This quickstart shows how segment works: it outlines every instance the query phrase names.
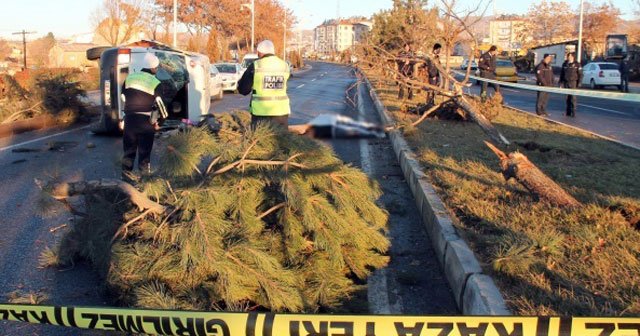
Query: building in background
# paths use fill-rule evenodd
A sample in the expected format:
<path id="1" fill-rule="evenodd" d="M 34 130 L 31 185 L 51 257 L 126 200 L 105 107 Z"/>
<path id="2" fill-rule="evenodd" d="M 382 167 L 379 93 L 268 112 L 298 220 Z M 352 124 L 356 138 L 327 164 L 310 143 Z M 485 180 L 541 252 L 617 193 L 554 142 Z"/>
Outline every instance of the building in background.
<path id="1" fill-rule="evenodd" d="M 293 30 L 291 34 L 288 35 L 287 47 L 287 51 L 298 51 L 304 54 L 311 53 L 314 49 L 314 30 L 305 30 L 299 29 L 297 30 Z"/>
<path id="2" fill-rule="evenodd" d="M 522 49 L 522 45 L 519 41 L 518 35 L 522 31 L 524 22 L 519 16 L 513 15 L 503 15 L 489 21 L 489 44 L 497 46 L 501 51 L 504 51 L 510 53 L 515 52 Z"/>
<path id="3" fill-rule="evenodd" d="M 369 21 L 361 19 L 342 19 L 340 20 L 328 20 L 314 29 L 314 49 L 316 53 L 323 54 L 327 54 L 340 53 L 353 47 L 359 43 L 363 42 L 366 37 L 367 33 L 371 31 L 372 23 Z"/>
<path id="4" fill-rule="evenodd" d="M 87 43 L 70 43 L 66 44 L 56 44 L 49 52 L 49 66 L 55 68 L 72 68 L 83 69 L 87 67 L 95 67 L 96 63 L 87 59 L 86 54 L 87 50 L 96 46 L 95 44 Z"/>

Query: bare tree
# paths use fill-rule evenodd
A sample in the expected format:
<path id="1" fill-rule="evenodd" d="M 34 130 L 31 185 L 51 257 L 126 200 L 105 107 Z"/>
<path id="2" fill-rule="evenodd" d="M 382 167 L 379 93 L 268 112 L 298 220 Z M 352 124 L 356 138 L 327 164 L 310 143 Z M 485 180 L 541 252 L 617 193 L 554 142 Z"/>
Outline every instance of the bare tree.
<path id="1" fill-rule="evenodd" d="M 401 74 L 394 65 L 397 59 L 394 55 L 380 45 L 370 43 L 361 49 L 357 58 L 361 59 L 360 67 L 366 71 L 376 72 L 387 79 L 394 79 L 402 85 L 415 89 L 434 90 L 441 98 L 440 103 L 428 108 L 425 104 L 422 110 L 419 105 L 415 110 L 422 112 L 422 116 L 409 124 L 391 125 L 389 130 L 415 127 L 437 112 L 442 118 L 456 114 L 463 119 L 475 122 L 493 142 L 505 146 L 510 146 L 510 142 L 493 125 L 483 112 L 484 109 L 492 109 L 491 105 L 480 105 L 467 97 L 463 91 L 469 78 L 471 62 L 470 61 L 465 78 L 461 81 L 450 73 L 450 65 L 448 60 L 444 68 L 438 61 L 431 60 L 429 64 L 435 65 L 442 80 L 442 85 L 432 85 L 423 78 L 409 78 Z M 506 178 L 515 178 L 533 193 L 561 207 L 572 207 L 581 205 L 541 171 L 523 155 L 516 153 L 506 154 L 499 150 L 496 146 L 489 144 L 490 148 L 499 156 L 503 168 L 508 173 L 510 168 L 516 167 L 520 173 L 513 175 L 504 174 Z M 445 56 L 455 43 L 461 39 L 465 34 L 475 39 L 471 26 L 480 21 L 486 7 L 481 4 L 474 8 L 463 10 L 456 10 L 456 0 L 440 0 L 442 14 L 439 24 L 441 31 L 438 37 L 443 42 L 446 49 Z M 469 57 L 472 60 L 475 50 L 471 50 Z M 421 62 L 420 58 L 413 60 L 417 63 Z M 356 85 L 360 83 L 360 77 Z"/>
<path id="2" fill-rule="evenodd" d="M 95 32 L 109 44 L 115 46 L 129 41 L 136 37 L 136 34 L 142 32 L 144 25 L 143 9 L 145 4 L 147 4 L 147 0 L 104 0 L 101 6 L 94 12 L 92 20 L 95 25 Z"/>
<path id="3" fill-rule="evenodd" d="M 518 30 L 518 39 L 523 42 L 524 47 L 528 47 L 543 44 L 548 44 L 559 41 L 566 40 L 574 36 L 575 29 L 576 15 L 570 5 L 564 1 L 557 1 L 541 0 L 543 1 L 533 3 L 524 17 L 524 22 Z"/>
<path id="4" fill-rule="evenodd" d="M 11 53 L 11 49 L 9 45 L 4 39 L 0 39 L 0 61 L 4 61 Z"/>

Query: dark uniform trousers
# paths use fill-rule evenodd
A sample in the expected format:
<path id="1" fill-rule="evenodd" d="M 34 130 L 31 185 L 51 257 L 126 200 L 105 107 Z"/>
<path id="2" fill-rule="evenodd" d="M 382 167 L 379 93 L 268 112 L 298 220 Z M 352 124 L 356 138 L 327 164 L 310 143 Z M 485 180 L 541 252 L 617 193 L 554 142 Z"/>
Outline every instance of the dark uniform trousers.
<path id="1" fill-rule="evenodd" d="M 435 90 L 428 90 L 427 93 L 427 102 L 425 102 L 429 105 L 435 105 L 435 98 L 436 94 Z M 428 84 L 434 86 L 438 86 L 438 81 L 439 83 L 438 77 L 430 77 L 428 80 Z"/>
<path id="2" fill-rule="evenodd" d="M 550 93 L 538 91 L 537 94 L 536 109 L 536 113 L 539 115 L 545 115 L 546 113 L 546 107 L 548 102 L 549 94 Z"/>
<path id="3" fill-rule="evenodd" d="M 124 153 L 122 167 L 123 171 L 133 171 L 136 154 L 138 155 L 138 168 L 143 171 L 150 169 L 150 159 L 154 141 L 155 132 L 155 128 L 150 122 L 150 116 L 138 113 L 129 113 L 125 115 L 123 142 Z"/>
<path id="4" fill-rule="evenodd" d="M 405 84 L 401 82 L 399 82 L 400 87 L 399 90 L 398 99 L 404 99 Z M 411 100 L 413 99 L 413 90 L 411 87 L 407 87 L 408 93 L 408 99 Z"/>
<path id="5" fill-rule="evenodd" d="M 280 116 L 260 116 L 252 115 L 251 120 L 251 126 L 255 128 L 258 124 L 262 123 L 266 123 L 270 124 L 275 127 L 282 127 L 287 128 L 288 126 L 288 121 L 289 117 L 288 115 Z"/>
<path id="6" fill-rule="evenodd" d="M 575 116 L 576 109 L 577 107 L 577 97 L 573 95 L 567 95 L 566 104 L 566 115 L 569 116 Z M 570 82 L 566 82 L 564 86 L 569 89 L 574 89 L 578 88 L 578 82 L 576 81 L 568 81 Z"/>

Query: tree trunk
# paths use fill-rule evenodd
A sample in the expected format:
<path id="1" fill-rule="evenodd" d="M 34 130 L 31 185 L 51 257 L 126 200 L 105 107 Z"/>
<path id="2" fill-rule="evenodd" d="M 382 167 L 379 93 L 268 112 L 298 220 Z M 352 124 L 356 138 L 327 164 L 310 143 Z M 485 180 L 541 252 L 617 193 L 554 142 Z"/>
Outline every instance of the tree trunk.
<path id="1" fill-rule="evenodd" d="M 477 112 L 473 106 L 468 102 L 464 96 L 453 97 L 453 100 L 466 112 L 467 112 L 474 122 L 476 122 L 487 135 L 494 141 L 502 144 L 506 146 L 510 145 L 510 143 L 493 125 L 482 113 Z"/>
<path id="2" fill-rule="evenodd" d="M 150 210 L 151 213 L 161 214 L 165 212 L 166 208 L 162 205 L 152 201 L 143 193 L 139 191 L 131 185 L 122 181 L 113 179 L 104 179 L 96 181 L 83 181 L 67 183 L 59 183 L 41 188 L 44 189 L 50 189 L 52 197 L 59 200 L 79 195 L 85 195 L 101 189 L 111 189 L 118 190 L 129 196 L 131 202 L 137 206 L 141 210 Z M 38 181 L 35 182 L 40 185 Z"/>
<path id="3" fill-rule="evenodd" d="M 545 199 L 552 204 L 561 207 L 578 207 L 582 205 L 561 187 L 546 175 L 522 154 L 517 152 L 513 152 L 507 155 L 490 143 L 485 141 L 485 144 L 499 157 L 502 173 L 506 180 L 514 178 L 527 189 L 541 199 Z"/>

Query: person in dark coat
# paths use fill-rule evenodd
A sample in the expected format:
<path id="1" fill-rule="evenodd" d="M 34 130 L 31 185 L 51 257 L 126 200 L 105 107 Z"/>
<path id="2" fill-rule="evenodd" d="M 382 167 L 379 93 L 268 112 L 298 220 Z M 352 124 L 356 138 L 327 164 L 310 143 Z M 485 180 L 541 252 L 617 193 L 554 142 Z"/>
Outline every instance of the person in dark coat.
<path id="1" fill-rule="evenodd" d="M 554 82 L 554 77 L 553 70 L 550 64 L 552 60 L 552 56 L 548 54 L 544 54 L 544 58 L 537 66 L 535 70 L 536 74 L 536 80 L 538 86 L 549 87 L 553 86 Z M 538 91 L 537 93 L 536 110 L 536 114 L 544 116 L 550 116 L 546 111 L 547 102 L 548 102 L 549 93 L 545 92 Z"/>
<path id="2" fill-rule="evenodd" d="M 496 79 L 497 47 L 492 45 L 489 50 L 481 56 L 478 65 L 480 72 L 481 77 L 487 79 L 494 80 Z M 481 99 L 484 101 L 487 97 L 487 92 L 489 84 L 488 82 L 483 81 L 481 91 Z M 491 85 L 494 89 L 495 93 L 500 93 L 500 88 L 498 84 L 491 83 Z"/>
<path id="3" fill-rule="evenodd" d="M 428 78 L 428 84 L 434 86 L 438 86 L 440 81 L 440 74 L 437 65 L 441 64 L 440 60 L 441 44 L 435 43 L 433 47 L 432 53 L 431 57 L 427 60 L 425 65 Z M 427 99 L 426 103 L 431 106 L 435 105 L 435 100 L 436 92 L 433 90 L 427 90 Z"/>
<path id="4" fill-rule="evenodd" d="M 630 71 L 629 64 L 629 57 L 627 56 L 620 62 L 619 69 L 621 78 L 620 91 L 623 92 L 629 93 L 629 69 Z"/>
<path id="5" fill-rule="evenodd" d="M 405 85 L 402 81 L 402 79 L 409 79 L 413 78 L 414 72 L 414 68 L 416 63 L 415 59 L 415 55 L 413 51 L 410 43 L 405 43 L 404 48 L 398 55 L 396 59 L 399 74 L 401 78 L 398 82 L 400 87 L 398 97 L 398 99 L 404 99 L 404 95 Z M 411 100 L 413 99 L 413 91 L 411 87 L 408 87 L 408 99 Z"/>
<path id="6" fill-rule="evenodd" d="M 576 61 L 574 52 L 567 55 L 567 60 L 563 63 L 559 81 L 560 86 L 569 89 L 577 89 L 582 81 L 583 73 L 581 64 Z M 575 113 L 577 106 L 577 97 L 573 95 L 567 95 L 566 108 L 566 116 L 575 117 Z"/>

